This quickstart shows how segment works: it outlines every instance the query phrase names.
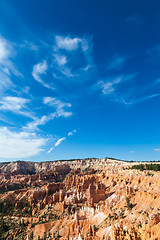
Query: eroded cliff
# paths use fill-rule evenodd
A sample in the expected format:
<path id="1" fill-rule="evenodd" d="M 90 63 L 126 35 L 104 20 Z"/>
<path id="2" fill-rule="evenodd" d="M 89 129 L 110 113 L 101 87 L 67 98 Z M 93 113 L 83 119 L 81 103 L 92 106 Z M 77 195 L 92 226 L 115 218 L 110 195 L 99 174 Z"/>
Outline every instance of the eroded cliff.
<path id="1" fill-rule="evenodd" d="M 84 239 L 88 240 L 97 239 L 104 239 L 119 240 L 126 239 L 143 240 L 160 239 L 160 172 L 130 169 L 135 163 L 130 163 L 122 161 L 104 158 L 105 159 L 89 159 L 70 161 L 64 161 L 37 163 L 22 162 L 5 164 L 1 164 L 0 184 L 1 196 L 0 194 L 1 221 L 6 227 L 1 235 L 2 239 L 76 239 Z"/>

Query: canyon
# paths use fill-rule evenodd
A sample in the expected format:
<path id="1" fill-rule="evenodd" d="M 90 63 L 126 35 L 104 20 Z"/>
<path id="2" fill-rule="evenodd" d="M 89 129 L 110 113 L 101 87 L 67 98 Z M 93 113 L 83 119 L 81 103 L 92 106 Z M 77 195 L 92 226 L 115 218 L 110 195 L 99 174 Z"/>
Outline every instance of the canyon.
<path id="1" fill-rule="evenodd" d="M 12 240 L 13 239 L 38 240 L 42 239 L 87 240 L 101 239 L 114 240 L 160 240 L 160 171 L 134 169 L 134 166 L 142 164 L 146 166 L 153 163 L 147 162 L 130 162 L 109 158 L 97 159 L 99 158 L 90 158 L 86 159 L 82 159 L 55 161 L 39 162 L 20 161 L 5 163 L 0 163 L 0 215 L 1 219 L 0 234 L 0 239 Z M 157 162 L 153 164 L 160 164 Z"/>

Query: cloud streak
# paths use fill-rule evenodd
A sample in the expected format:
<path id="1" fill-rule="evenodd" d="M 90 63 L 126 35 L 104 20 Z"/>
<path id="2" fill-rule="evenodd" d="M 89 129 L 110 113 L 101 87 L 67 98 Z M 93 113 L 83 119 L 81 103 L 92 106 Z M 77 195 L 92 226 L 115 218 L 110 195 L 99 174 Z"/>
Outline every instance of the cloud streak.
<path id="1" fill-rule="evenodd" d="M 31 122 L 27 123 L 27 125 L 22 128 L 26 131 L 31 131 L 38 130 L 38 126 L 42 126 L 46 124 L 48 122 L 52 120 L 56 117 L 56 113 L 52 113 L 48 115 L 49 116 L 44 115 L 39 118 L 35 118 L 35 120 Z"/>
<path id="2" fill-rule="evenodd" d="M 54 147 L 52 147 L 46 152 L 49 153 L 55 149 L 53 148 L 59 146 L 62 142 L 66 140 L 66 137 L 61 137 L 63 138 L 58 139 L 54 145 Z"/>
<path id="3" fill-rule="evenodd" d="M 0 128 L 0 146 L 1 144 L 0 153 L 0 158 L 3 159 L 10 159 L 25 158 L 34 156 L 38 154 L 43 151 L 43 147 L 44 147 L 47 141 L 48 140 L 41 137 L 39 137 L 34 133 L 29 133 L 22 131 L 18 132 L 16 131 L 12 131 L 5 127 L 4 128 Z"/>
<path id="4" fill-rule="evenodd" d="M 61 143 L 67 139 L 67 137 L 63 137 L 59 139 L 58 139 L 54 145 L 54 147 L 52 147 L 46 152 L 49 153 L 54 150 L 54 148 L 61 144 Z M 69 131 L 67 135 L 70 136 L 74 136 L 72 135 L 78 131 L 76 130 L 74 130 L 70 132 Z"/>
<path id="5" fill-rule="evenodd" d="M 66 107 L 69 108 L 71 107 L 71 103 L 67 103 L 55 98 L 49 97 L 44 97 L 43 99 L 43 103 L 49 105 L 47 106 L 54 107 L 56 110 L 56 117 L 61 117 L 61 116 L 65 117 L 69 117 L 72 116 L 72 112 L 66 111 L 65 109 Z"/>
<path id="6" fill-rule="evenodd" d="M 158 97 L 160 96 L 160 94 L 152 94 L 154 95 L 145 96 L 147 97 L 133 99 L 128 101 L 124 100 L 121 101 L 126 105 L 130 105 L 138 103 L 145 101 L 146 101 L 153 98 Z"/>
<path id="7" fill-rule="evenodd" d="M 98 83 L 98 84 L 102 90 L 103 94 L 108 95 L 108 94 L 112 94 L 115 90 L 115 86 L 121 82 L 122 80 L 122 78 L 120 77 L 118 78 L 117 78 L 111 81 L 104 82 L 103 80 L 99 82 Z"/>
<path id="8" fill-rule="evenodd" d="M 33 68 L 32 75 L 36 81 L 43 85 L 44 87 L 54 90 L 54 88 L 50 85 L 46 83 L 42 80 L 42 75 L 46 75 L 47 74 L 48 66 L 47 62 L 46 60 L 42 60 L 44 61 L 37 63 L 39 64 L 34 65 Z"/>
<path id="9" fill-rule="evenodd" d="M 0 99 L 0 110 L 5 111 L 10 111 L 15 113 L 21 115 L 31 118 L 34 118 L 33 114 L 30 112 L 24 109 L 28 109 L 27 108 L 26 104 L 30 102 L 30 100 L 28 99 L 18 97 L 6 96 L 8 97 L 3 97 L 1 101 Z"/>
<path id="10" fill-rule="evenodd" d="M 152 149 L 157 152 L 160 151 L 160 149 Z"/>
<path id="11" fill-rule="evenodd" d="M 46 124 L 48 122 L 56 118 L 62 117 L 67 118 L 71 116 L 72 116 L 72 112 L 66 111 L 65 110 L 66 107 L 71 107 L 71 104 L 69 103 L 64 102 L 58 99 L 50 97 L 44 97 L 43 99 L 43 103 L 51 107 L 55 108 L 55 112 L 53 112 L 47 115 L 44 115 L 38 118 L 39 117 L 35 117 L 34 120 L 35 121 L 30 122 L 24 127 L 23 128 L 24 130 L 29 131 L 38 130 L 38 126 L 42 126 Z"/>
<path id="12" fill-rule="evenodd" d="M 126 88 L 125 91 L 122 89 L 122 86 L 126 86 L 124 84 L 130 85 L 129 84 L 130 79 L 133 83 L 134 77 L 135 79 L 136 74 L 131 74 L 129 75 L 125 75 L 115 78 L 107 80 L 103 80 L 99 81 L 96 87 L 98 86 L 98 90 L 99 88 L 101 89 L 103 94 L 110 97 L 113 101 L 125 104 L 126 105 L 131 105 L 146 101 L 156 97 L 159 97 L 160 95 L 159 93 L 153 94 L 151 94 L 147 96 L 142 97 L 138 97 L 138 95 L 142 94 L 142 92 L 144 92 L 148 89 L 152 86 L 159 83 L 159 79 L 155 81 L 150 86 L 150 87 L 148 86 L 144 89 L 139 92 L 139 93 L 134 91 L 134 88 Z M 124 96 L 127 95 L 128 95 L 128 97 Z M 121 89 L 120 91 L 118 90 Z"/>
<path id="13" fill-rule="evenodd" d="M 14 56 L 16 52 L 15 52 L 14 48 L 13 48 L 11 43 L 1 36 L 0 37 L 0 88 L 1 94 L 12 87 L 13 89 L 15 86 L 11 80 L 11 76 L 14 75 L 14 76 L 22 78 L 23 76 L 16 68 L 11 60 Z"/>
<path id="14" fill-rule="evenodd" d="M 77 132 L 77 130 L 74 130 L 70 132 L 69 131 L 68 136 L 72 136 L 73 134 Z"/>
<path id="15" fill-rule="evenodd" d="M 58 139 L 55 144 L 54 146 L 56 147 L 61 144 L 61 141 L 62 143 L 65 139 L 66 141 L 66 137 L 64 137 L 59 139 Z"/>
<path id="16" fill-rule="evenodd" d="M 43 103 L 56 108 L 59 109 L 61 109 L 65 107 L 71 107 L 71 104 L 69 103 L 64 102 L 58 99 L 50 97 L 44 97 L 43 99 Z"/>

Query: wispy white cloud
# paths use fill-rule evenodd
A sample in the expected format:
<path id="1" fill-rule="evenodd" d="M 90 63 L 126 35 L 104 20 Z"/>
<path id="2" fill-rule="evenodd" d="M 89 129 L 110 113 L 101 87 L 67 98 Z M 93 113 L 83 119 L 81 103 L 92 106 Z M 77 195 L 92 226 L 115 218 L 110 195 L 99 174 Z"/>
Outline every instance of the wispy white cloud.
<path id="1" fill-rule="evenodd" d="M 62 142 L 66 140 L 66 137 L 61 137 L 63 138 L 58 139 L 54 145 L 54 147 L 52 147 L 46 152 L 49 153 L 54 150 L 54 148 L 61 144 Z"/>
<path id="2" fill-rule="evenodd" d="M 54 146 L 57 147 L 59 144 L 60 146 L 60 143 L 64 141 L 65 139 L 66 141 L 66 137 L 65 137 L 58 139 L 55 144 Z"/>
<path id="3" fill-rule="evenodd" d="M 12 88 L 15 87 L 15 86 L 11 80 L 11 74 L 15 75 L 17 77 L 23 77 L 23 76 L 16 68 L 11 60 L 14 56 L 15 55 L 15 51 L 11 43 L 1 36 L 0 37 L 0 88 L 1 94 L 4 90 L 5 91 L 12 87 Z"/>
<path id="4" fill-rule="evenodd" d="M 149 96 L 140 97 L 140 95 L 142 92 L 142 90 L 139 94 L 139 98 L 137 92 L 135 93 L 130 87 L 130 91 L 129 93 L 129 89 L 127 93 L 125 91 L 125 93 L 121 91 L 119 93 L 119 87 L 120 83 L 121 85 L 125 83 L 130 80 L 134 80 L 134 79 L 137 74 L 136 73 L 134 74 L 126 75 L 120 76 L 120 77 L 107 80 L 108 81 L 104 80 L 99 81 L 97 85 L 96 84 L 96 88 L 98 84 L 104 95 L 108 95 L 112 98 L 111 99 L 117 102 L 122 103 L 126 105 L 130 105 L 142 102 L 157 97 L 159 97 L 160 95 L 159 93 L 155 94 L 147 95 Z M 160 81 L 158 78 L 151 86 L 152 86 L 159 83 Z M 146 87 L 145 91 L 146 90 L 150 87 Z M 125 97 L 123 96 L 126 95 Z M 143 91 L 144 93 L 144 90 Z M 135 97 L 136 96 L 138 97 Z"/>
<path id="5" fill-rule="evenodd" d="M 160 57 L 160 44 L 158 44 L 153 47 L 152 48 L 148 48 L 146 52 L 147 52 L 148 58 L 147 60 L 153 65 L 154 64 L 155 65 L 159 65 Z"/>
<path id="6" fill-rule="evenodd" d="M 53 151 L 54 148 L 52 147 L 46 152 L 49 153 L 52 151 Z"/>
<path id="7" fill-rule="evenodd" d="M 67 67 L 66 67 L 62 69 L 61 68 L 61 73 L 67 77 L 75 77 L 79 75 L 80 74 L 72 74 L 71 69 Z"/>
<path id="8" fill-rule="evenodd" d="M 84 38 L 82 38 L 81 41 L 81 46 L 83 51 L 86 52 L 89 48 L 88 40 Z M 91 47 L 91 46 L 90 45 L 90 47 Z"/>
<path id="9" fill-rule="evenodd" d="M 73 134 L 77 132 L 77 130 L 74 130 L 70 132 L 69 131 L 68 136 L 72 136 Z"/>
<path id="10" fill-rule="evenodd" d="M 72 112 L 66 111 L 65 108 L 68 107 L 66 108 L 70 107 L 69 108 L 71 107 L 71 103 L 67 103 L 55 98 L 49 97 L 44 97 L 43 102 L 48 105 L 55 108 L 56 110 L 56 117 L 61 117 L 59 116 L 68 117 L 72 116 Z"/>
<path id="11" fill-rule="evenodd" d="M 79 38 L 71 38 L 67 36 L 67 37 L 60 36 L 56 36 L 55 39 L 56 44 L 56 48 L 60 49 L 64 49 L 69 51 L 76 50 L 79 46 L 79 44 L 82 40 Z"/>
<path id="12" fill-rule="evenodd" d="M 44 104 L 48 104 L 48 105 L 56 108 L 59 109 L 66 107 L 71 107 L 71 104 L 69 103 L 64 102 L 55 98 L 49 97 L 45 97 L 43 98 L 43 102 Z"/>
<path id="13" fill-rule="evenodd" d="M 13 48 L 11 43 L 4 38 L 0 36 L 0 62 L 1 70 L 9 76 L 10 74 L 11 73 L 18 77 L 23 77 L 23 76 L 15 67 L 12 61 L 11 62 L 11 58 L 13 58 L 15 54 L 15 52 L 14 48 Z"/>
<path id="14" fill-rule="evenodd" d="M 158 97 L 160 96 L 160 94 L 152 94 L 154 95 L 145 96 L 147 97 L 138 98 L 138 97 L 134 99 L 128 100 L 129 101 L 125 100 L 126 99 L 121 100 L 121 102 L 127 105 L 130 105 L 145 101 L 153 98 Z"/>
<path id="15" fill-rule="evenodd" d="M 57 51 L 59 49 L 63 49 L 69 51 L 77 50 L 80 46 L 83 51 L 87 51 L 89 47 L 88 45 L 88 41 L 84 38 L 80 38 L 76 37 L 72 38 L 68 36 L 66 37 L 58 35 L 56 36 L 55 37 L 55 41 L 56 45 L 54 46 L 54 50 Z"/>
<path id="16" fill-rule="evenodd" d="M 5 116 L 2 114 L 0 114 L 0 121 L 1 121 L 10 125 L 13 125 L 14 124 L 12 120 L 9 120 L 7 116 Z"/>
<path id="17" fill-rule="evenodd" d="M 0 92 L 3 93 L 3 91 L 10 89 L 12 87 L 13 89 L 14 85 L 10 78 L 9 73 L 6 73 L 7 69 L 2 69 L 0 66 Z"/>
<path id="18" fill-rule="evenodd" d="M 54 150 L 55 146 L 56 147 L 62 142 L 67 139 L 67 137 L 63 137 L 59 139 L 58 139 L 54 145 L 54 147 L 52 147 L 46 152 L 49 153 Z M 74 136 L 72 135 L 78 131 L 76 130 L 74 130 L 70 132 L 69 131 L 67 135 L 70 136 Z"/>
<path id="19" fill-rule="evenodd" d="M 47 68 L 48 70 L 48 65 L 46 60 L 43 60 L 43 61 L 35 65 L 34 65 L 32 74 L 35 79 L 36 80 L 41 83 L 43 83 L 42 79 L 41 81 L 41 76 L 42 74 L 46 74 Z"/>
<path id="20" fill-rule="evenodd" d="M 56 117 L 63 117 L 67 118 L 72 116 L 74 114 L 72 112 L 66 111 L 63 109 L 57 109 L 56 112 Z"/>
<path id="21" fill-rule="evenodd" d="M 21 108 L 25 107 L 26 103 L 27 103 L 30 101 L 27 99 L 16 97 L 6 96 L 8 97 L 3 97 L 1 101 L 0 99 L 0 109 L 3 110 L 7 110 L 15 112 L 19 111 Z"/>
<path id="22" fill-rule="evenodd" d="M 82 69 L 86 72 L 90 69 L 94 67 L 90 66 L 92 65 L 88 65 L 84 68 Z"/>
<path id="23" fill-rule="evenodd" d="M 20 43 L 20 47 L 23 48 L 28 48 L 30 50 L 34 51 L 38 51 L 39 49 L 39 47 L 35 44 L 32 42 L 25 40 L 21 45 Z"/>
<path id="24" fill-rule="evenodd" d="M 29 94 L 30 88 L 31 87 L 27 86 L 25 88 L 24 86 L 24 89 L 21 90 L 26 94 Z"/>
<path id="25" fill-rule="evenodd" d="M 31 122 L 27 123 L 27 125 L 22 128 L 26 131 L 33 131 L 39 129 L 36 127 L 41 126 L 45 125 L 47 122 L 48 122 L 52 120 L 56 117 L 56 113 L 52 113 L 48 115 L 49 116 L 43 115 L 43 116 L 39 118 L 35 118 L 35 120 Z"/>
<path id="26" fill-rule="evenodd" d="M 93 89 L 101 89 L 103 94 L 107 96 L 112 100 L 116 102 L 118 102 L 126 104 L 129 103 L 126 101 L 127 97 L 133 95 L 133 89 L 129 88 L 131 89 L 126 88 L 127 90 L 128 91 L 123 90 L 122 92 L 122 86 L 126 86 L 123 84 L 129 84 L 129 81 L 135 82 L 134 81 L 136 74 L 135 72 L 135 74 L 123 75 L 117 77 L 112 79 L 113 78 L 108 78 L 104 80 L 99 81 L 96 85 L 93 85 Z"/>
<path id="27" fill-rule="evenodd" d="M 90 55 L 90 51 L 89 51 L 92 47 L 91 43 L 90 45 L 89 43 L 89 39 L 85 38 L 67 36 L 57 35 L 55 37 L 55 43 L 53 47 L 53 51 L 54 73 L 53 73 L 56 79 L 65 78 L 70 78 L 74 79 L 74 77 L 78 78 L 82 77 L 84 80 L 84 72 L 88 70 L 92 64 L 92 58 Z M 78 58 L 80 58 L 83 60 L 78 61 Z M 83 68 L 85 63 L 87 67 Z"/>
<path id="28" fill-rule="evenodd" d="M 111 81 L 104 82 L 103 80 L 98 82 L 98 84 L 102 90 L 103 94 L 112 94 L 115 90 L 115 86 L 121 82 L 122 80 L 122 78 L 120 77 L 115 79 L 114 79 Z"/>
<path id="29" fill-rule="evenodd" d="M 131 154 L 135 153 L 135 151 L 131 150 L 130 152 Z"/>
<path id="30" fill-rule="evenodd" d="M 152 149 L 155 151 L 160 151 L 160 149 Z"/>
<path id="31" fill-rule="evenodd" d="M 159 78 L 155 80 L 152 85 L 155 86 L 153 85 L 160 84 L 160 78 Z"/>
<path id="32" fill-rule="evenodd" d="M 0 110 L 6 111 L 10 111 L 15 113 L 18 114 L 23 115 L 30 118 L 34 118 L 33 114 L 29 111 L 28 112 L 26 104 L 30 102 L 30 100 L 28 99 L 18 97 L 6 96 L 8 97 L 3 97 L 0 101 Z"/>
<path id="33" fill-rule="evenodd" d="M 62 76 L 58 76 L 54 73 L 53 72 L 53 77 L 56 79 L 62 79 L 63 77 Z"/>
<path id="34" fill-rule="evenodd" d="M 5 60 L 7 60 L 10 56 L 10 52 L 11 54 L 12 49 L 11 45 L 2 37 L 0 37 L 0 63 L 1 63 Z"/>
<path id="35" fill-rule="evenodd" d="M 38 128 L 36 127 L 41 126 L 42 126 L 46 124 L 48 122 L 56 118 L 62 117 L 67 118 L 71 116 L 72 116 L 72 112 L 67 111 L 66 112 L 64 108 L 69 107 L 71 107 L 71 104 L 69 103 L 64 102 L 55 98 L 49 97 L 44 97 L 43 99 L 43 103 L 55 108 L 55 112 L 51 113 L 48 115 L 44 115 L 39 118 L 35 117 L 34 121 L 30 122 L 24 127 L 23 128 L 24 130 L 29 131 L 37 130 Z"/>
<path id="36" fill-rule="evenodd" d="M 42 79 L 42 75 L 46 75 L 47 74 L 48 66 L 47 62 L 46 60 L 42 60 L 44 61 L 40 62 L 37 64 L 33 66 L 32 77 L 33 75 L 34 79 L 40 83 L 45 87 L 50 89 L 54 89 L 52 86 L 47 83 L 45 83 Z"/>
<path id="37" fill-rule="evenodd" d="M 25 158 L 29 157 L 34 156 L 41 152 L 47 141 L 47 139 L 45 139 L 36 135 L 35 133 L 28 133 L 23 131 L 19 132 L 9 130 L 8 128 L 4 127 L 5 128 L 0 128 L 0 158 L 3 159 L 10 159 Z"/>
<path id="38" fill-rule="evenodd" d="M 67 62 L 67 57 L 65 55 L 57 54 L 52 55 L 54 56 L 56 63 L 60 66 L 64 66 Z"/>

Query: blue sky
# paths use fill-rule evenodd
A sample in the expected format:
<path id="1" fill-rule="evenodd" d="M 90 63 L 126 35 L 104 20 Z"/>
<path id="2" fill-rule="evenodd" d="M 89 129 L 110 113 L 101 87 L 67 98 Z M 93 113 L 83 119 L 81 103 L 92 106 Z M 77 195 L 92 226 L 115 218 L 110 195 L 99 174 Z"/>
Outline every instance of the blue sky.
<path id="1" fill-rule="evenodd" d="M 160 1 L 104 1 L 46 0 L 35 0 L 21 1 L 1 0 L 0 5 L 0 161 L 19 160 L 32 160 L 36 161 L 62 159 L 94 157 L 113 157 L 128 160 L 160 160 L 160 39 Z"/>

